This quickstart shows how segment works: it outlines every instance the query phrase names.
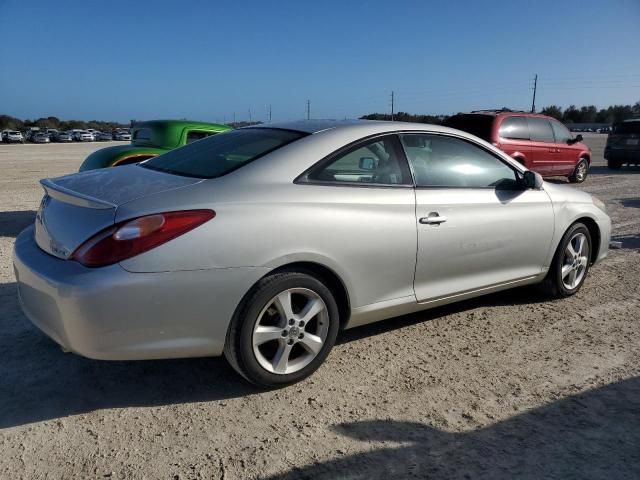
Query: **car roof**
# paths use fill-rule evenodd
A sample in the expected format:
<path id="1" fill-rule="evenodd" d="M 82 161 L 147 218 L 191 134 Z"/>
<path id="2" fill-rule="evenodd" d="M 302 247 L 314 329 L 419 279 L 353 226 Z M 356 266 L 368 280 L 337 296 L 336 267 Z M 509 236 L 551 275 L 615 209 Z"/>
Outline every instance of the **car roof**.
<path id="1" fill-rule="evenodd" d="M 153 120 L 138 122 L 131 128 L 137 129 L 145 127 L 149 128 L 160 127 L 193 127 L 222 128 L 229 128 L 227 125 L 214 123 L 197 121 L 183 120 L 159 119 L 161 120 Z"/>
<path id="2" fill-rule="evenodd" d="M 478 111 L 466 112 L 461 112 L 453 116 L 464 115 L 471 115 L 499 117 L 510 116 L 524 116 L 529 117 L 550 118 L 554 118 L 540 113 L 534 113 L 525 111 L 509 110 L 476 110 Z"/>
<path id="3" fill-rule="evenodd" d="M 302 132 L 310 134 L 315 134 L 329 130 L 338 131 L 343 131 L 350 130 L 355 131 L 370 130 L 374 133 L 389 131 L 422 131 L 426 130 L 430 131 L 453 132 L 451 128 L 433 124 L 424 124 L 420 123 L 353 119 L 354 120 L 305 120 L 254 125 L 245 127 L 242 129 L 261 128 L 269 128 L 290 130 Z"/>

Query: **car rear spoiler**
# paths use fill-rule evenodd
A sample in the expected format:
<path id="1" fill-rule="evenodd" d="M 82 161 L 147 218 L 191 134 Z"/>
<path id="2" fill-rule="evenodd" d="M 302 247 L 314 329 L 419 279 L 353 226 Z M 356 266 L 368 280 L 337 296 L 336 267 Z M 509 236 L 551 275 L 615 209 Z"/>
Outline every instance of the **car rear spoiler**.
<path id="1" fill-rule="evenodd" d="M 85 194 L 79 193 L 63 187 L 57 184 L 50 179 L 47 178 L 40 181 L 40 182 L 47 195 L 63 202 L 87 208 L 98 209 L 112 209 L 118 207 L 115 204 L 89 196 Z"/>

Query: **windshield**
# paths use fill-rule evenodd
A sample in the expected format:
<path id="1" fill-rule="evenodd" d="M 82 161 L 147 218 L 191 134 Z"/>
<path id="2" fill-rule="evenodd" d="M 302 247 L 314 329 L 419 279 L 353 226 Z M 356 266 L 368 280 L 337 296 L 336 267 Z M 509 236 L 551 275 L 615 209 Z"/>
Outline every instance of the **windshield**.
<path id="1" fill-rule="evenodd" d="M 287 130 L 264 128 L 255 128 L 251 129 L 241 129 L 212 136 L 206 138 L 171 151 L 142 163 L 143 167 L 179 175 L 200 178 L 214 178 L 222 176 L 256 159 L 303 137 L 306 133 Z"/>
<path id="2" fill-rule="evenodd" d="M 444 122 L 445 126 L 461 130 L 476 136 L 486 141 L 491 141 L 492 133 L 492 128 L 494 117 L 489 115 L 475 114 L 455 115 Z"/>
<path id="3" fill-rule="evenodd" d="M 640 134 L 640 121 L 635 121 L 633 122 L 623 122 L 614 124 L 612 133 L 617 134 Z"/>

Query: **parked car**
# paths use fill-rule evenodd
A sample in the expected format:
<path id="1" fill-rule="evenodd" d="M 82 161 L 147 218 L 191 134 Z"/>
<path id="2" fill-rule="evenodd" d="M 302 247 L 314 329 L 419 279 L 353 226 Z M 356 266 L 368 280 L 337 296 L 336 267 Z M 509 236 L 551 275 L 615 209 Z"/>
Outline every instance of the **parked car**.
<path id="1" fill-rule="evenodd" d="M 110 141 L 112 140 L 112 136 L 110 133 L 104 132 L 98 132 L 94 134 L 94 136 L 96 141 Z"/>
<path id="2" fill-rule="evenodd" d="M 12 130 L 5 130 L 2 134 L 2 141 L 6 143 L 25 143 L 25 139 L 20 131 Z"/>
<path id="3" fill-rule="evenodd" d="M 613 169 L 620 169 L 623 164 L 633 164 L 638 165 L 640 162 L 640 118 L 616 123 L 612 126 L 612 129 L 608 136 L 604 152 L 604 156 L 607 161 L 608 168 Z"/>
<path id="4" fill-rule="evenodd" d="M 77 141 L 84 142 L 88 141 L 90 142 L 95 140 L 94 135 L 88 131 L 84 131 L 80 130 L 81 131 L 76 131 L 74 134 L 74 140 Z"/>
<path id="5" fill-rule="evenodd" d="M 127 137 L 122 133 L 116 134 L 115 140 L 123 140 L 128 137 L 132 144 L 108 147 L 94 152 L 87 157 L 80 167 L 80 171 L 137 163 L 164 153 L 181 146 L 206 137 L 230 130 L 228 126 L 224 125 L 183 120 L 154 120 L 136 124 L 132 129 L 132 134 Z"/>
<path id="6" fill-rule="evenodd" d="M 120 131 L 122 132 L 116 132 L 113 137 L 114 140 L 121 141 L 131 141 L 131 135 L 129 132 L 125 131 Z"/>
<path id="7" fill-rule="evenodd" d="M 71 142 L 73 141 L 73 137 L 71 133 L 69 132 L 59 132 L 54 138 L 56 142 Z"/>
<path id="8" fill-rule="evenodd" d="M 57 129 L 47 128 L 45 131 L 45 132 L 49 137 L 50 141 L 54 141 L 59 132 Z"/>
<path id="9" fill-rule="evenodd" d="M 396 122 L 306 121 L 250 127 L 216 135 L 137 164 L 41 180 L 46 192 L 34 223 L 16 238 L 14 260 L 18 289 L 24 312 L 33 323 L 66 349 L 91 358 L 116 360 L 225 355 L 233 367 L 252 383 L 266 387 L 288 384 L 309 376 L 326 359 L 340 330 L 517 286 L 539 283 L 551 296 L 566 297 L 578 292 L 591 265 L 607 256 L 611 225 L 601 200 L 565 185 L 547 183 L 502 151 L 468 133 L 439 126 Z"/>
<path id="10" fill-rule="evenodd" d="M 31 141 L 34 143 L 50 143 L 50 139 L 49 135 L 45 132 L 37 132 L 31 136 Z"/>
<path id="11" fill-rule="evenodd" d="M 539 173 L 544 177 L 557 176 L 565 176 L 573 183 L 582 183 L 587 177 L 591 160 L 591 151 L 582 141 L 582 136 L 578 135 L 574 138 L 566 127 L 560 122 L 550 117 L 538 114 L 505 110 L 481 111 L 456 115 L 446 121 L 444 125 L 471 133 L 501 149 L 529 169 Z"/>

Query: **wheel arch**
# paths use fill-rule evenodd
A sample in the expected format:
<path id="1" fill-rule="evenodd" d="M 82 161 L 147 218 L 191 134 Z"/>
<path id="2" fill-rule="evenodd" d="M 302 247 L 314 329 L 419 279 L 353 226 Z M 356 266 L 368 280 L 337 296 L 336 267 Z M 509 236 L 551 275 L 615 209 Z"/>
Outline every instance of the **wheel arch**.
<path id="1" fill-rule="evenodd" d="M 568 228 L 577 223 L 582 223 L 585 225 L 589 232 L 592 240 L 590 256 L 590 262 L 593 263 L 597 260 L 599 252 L 601 240 L 601 235 L 600 230 L 595 220 L 587 216 L 576 219 Z"/>
<path id="2" fill-rule="evenodd" d="M 319 263 L 310 261 L 296 261 L 279 266 L 271 270 L 260 279 L 273 274 L 285 271 L 294 271 L 307 273 L 317 278 L 325 283 L 335 297 L 338 308 L 340 319 L 340 327 L 343 328 L 347 325 L 350 318 L 351 308 L 350 296 L 347 288 L 341 277 L 332 269 Z"/>

